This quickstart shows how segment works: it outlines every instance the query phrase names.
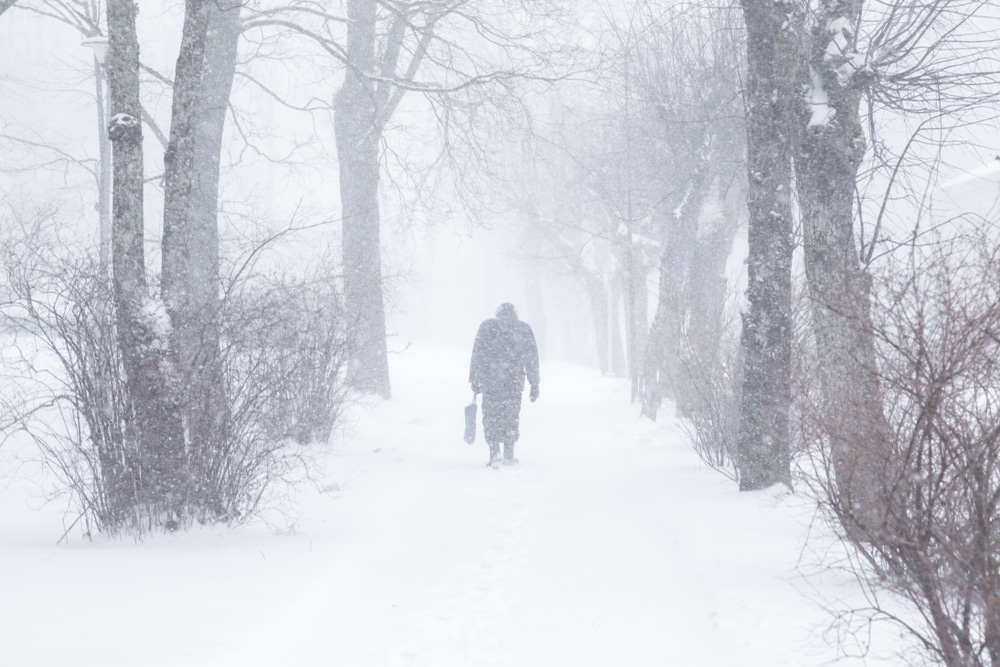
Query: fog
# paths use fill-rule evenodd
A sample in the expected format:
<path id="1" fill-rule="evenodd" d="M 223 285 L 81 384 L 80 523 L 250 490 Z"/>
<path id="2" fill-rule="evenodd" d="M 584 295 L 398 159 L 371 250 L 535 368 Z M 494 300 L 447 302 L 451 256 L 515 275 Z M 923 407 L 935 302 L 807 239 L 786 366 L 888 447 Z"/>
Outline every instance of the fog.
<path id="1" fill-rule="evenodd" d="M 48 544 L 49 532 L 99 547 L 70 551 L 57 578 L 49 580 L 49 552 L 26 552 L 17 604 L 47 612 L 44 585 L 74 589 L 54 626 L 75 645 L 125 627 L 143 652 L 192 600 L 218 602 L 162 665 L 224 655 L 273 665 L 306 626 L 311 632 L 295 657 L 326 655 L 328 618 L 346 634 L 333 653 L 345 664 L 553 664 L 571 643 L 576 664 L 698 663 L 707 646 L 723 665 L 756 652 L 750 664 L 800 664 L 816 601 L 783 585 L 793 577 L 850 626 L 814 636 L 823 665 L 843 657 L 869 629 L 855 614 L 939 622 L 919 607 L 928 580 L 953 596 L 954 574 L 991 560 L 962 550 L 1000 541 L 980 509 L 996 498 L 996 326 L 996 250 L 1000 189 L 995 67 L 988 67 L 1000 12 L 986 2 L 870 3 L 856 26 L 838 2 L 814 4 L 800 26 L 786 4 L 760 0 L 757 15 L 734 4 L 597 0 L 321 3 L 221 5 L 142 0 L 138 17 L 141 112 L 124 91 L 130 62 L 116 46 L 131 28 L 98 0 L 23 1 L 0 15 L 0 495 L 9 546 Z M 522 323 L 515 338 L 494 334 L 483 375 L 506 381 L 483 389 L 482 423 L 496 475 L 483 482 L 484 447 L 458 444 L 468 399 L 467 362 L 480 323 L 509 301 L 535 333 L 543 369 Z M 970 615 L 978 600 L 998 599 L 993 571 L 964 578 L 972 588 L 937 631 L 988 635 L 975 660 L 1000 645 L 995 626 Z M 168 560 L 185 563 L 141 601 L 156 625 L 119 603 L 117 622 L 70 617 L 92 601 L 142 591 L 150 570 L 170 571 Z M 110 142 L 100 151 L 110 80 L 116 83 L 114 230 L 107 206 Z M 919 551 L 895 522 L 934 519 L 955 542 Z M 864 610 L 913 571 L 924 579 L 903 596 L 914 608 Z M 201 6 L 212 27 L 179 44 L 185 6 Z M 115 54 L 107 68 L 83 37 L 112 31 Z M 104 538 L 150 538 L 152 549 L 104 551 Z M 924 512 L 921 498 L 948 499 L 982 485 L 984 495 Z M 947 402 L 922 373 L 955 367 Z M 947 425 L 909 438 L 910 416 L 926 413 Z M 30 626 L 13 655 L 31 655 L 43 625 Z M 204 84 L 223 79 L 234 87 L 224 107 Z M 525 623 L 508 636 L 494 632 L 519 607 Z M 202 567 L 204 552 L 226 575 L 219 590 Z M 245 639 L 290 607 L 277 632 Z M 881 561 L 905 553 L 927 558 L 922 567 Z M 205 41 L 230 45 L 229 55 L 206 56 Z M 803 559 L 816 557 L 822 576 L 810 582 Z M 145 257 L 129 245 L 143 229 Z M 792 629 L 800 639 L 771 653 Z M 982 251 L 983 265 L 956 265 Z M 923 493 L 929 479 L 949 493 Z M 267 582 L 260 597 L 247 580 Z"/>
<path id="2" fill-rule="evenodd" d="M 437 211 L 434 203 L 415 208 L 405 201 L 415 195 L 397 192 L 396 173 L 388 172 L 390 195 L 384 206 L 383 256 L 390 346 L 399 349 L 413 342 L 469 348 L 480 320 L 491 316 L 499 303 L 509 301 L 534 325 L 544 357 L 596 365 L 586 303 L 552 261 L 526 256 L 511 224 L 501 212 L 472 220 L 444 194 Z M 91 53 L 76 30 L 57 21 L 14 9 L 0 19 L 0 135 L 5 137 L 0 192 L 6 206 L 22 215 L 44 208 L 57 224 L 59 238 L 84 248 L 97 243 L 96 184 L 89 170 L 97 169 L 97 121 Z M 310 115 L 287 109 L 271 97 L 237 82 L 233 101 L 241 110 L 239 132 L 254 131 L 254 145 L 250 149 L 230 126 L 223 162 L 221 240 L 229 265 L 239 265 L 263 239 L 286 230 L 255 262 L 255 270 L 293 273 L 340 261 L 336 160 L 329 112 L 321 109 Z M 143 4 L 139 26 L 143 63 L 164 74 L 171 73 L 179 42 L 181 5 L 167 3 Z M 315 96 L 329 100 L 339 83 L 339 76 L 306 62 L 298 79 L 312 82 L 306 92 L 289 83 L 285 64 L 266 64 L 262 71 L 268 85 L 297 103 Z M 401 118 L 394 134 L 395 150 L 420 163 L 422 152 L 433 158 L 421 131 L 412 126 L 427 122 L 426 107 L 408 99 L 397 114 Z M 146 187 L 146 243 L 148 268 L 158 270 L 163 201 L 160 187 Z M 145 134 L 146 167 L 153 186 L 162 170 L 163 147 L 149 130 Z M 148 87 L 145 102 L 164 133 L 169 130 L 169 94 L 151 95 Z M 529 272 L 539 275 L 544 304 L 528 302 Z M 650 281 L 650 299 L 655 300 L 655 282 Z"/>

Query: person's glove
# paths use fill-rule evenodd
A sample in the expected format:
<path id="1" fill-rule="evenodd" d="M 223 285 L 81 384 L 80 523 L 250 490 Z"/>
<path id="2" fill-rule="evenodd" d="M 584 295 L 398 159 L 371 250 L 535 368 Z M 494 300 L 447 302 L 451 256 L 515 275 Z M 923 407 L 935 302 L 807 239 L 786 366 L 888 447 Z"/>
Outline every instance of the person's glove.
<path id="1" fill-rule="evenodd" d="M 539 396 L 539 384 L 535 384 L 530 386 L 530 390 L 529 397 L 531 402 L 534 402 Z"/>
<path id="2" fill-rule="evenodd" d="M 481 388 L 478 382 L 471 382 L 471 387 L 474 394 L 478 394 L 481 393 Z"/>

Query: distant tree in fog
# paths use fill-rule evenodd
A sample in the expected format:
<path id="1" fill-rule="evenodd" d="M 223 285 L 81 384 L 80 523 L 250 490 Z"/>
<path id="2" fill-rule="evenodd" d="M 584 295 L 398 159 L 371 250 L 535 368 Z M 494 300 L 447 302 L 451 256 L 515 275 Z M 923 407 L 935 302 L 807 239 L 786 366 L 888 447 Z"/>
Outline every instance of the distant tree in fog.
<path id="1" fill-rule="evenodd" d="M 709 349 L 715 344 L 706 315 L 725 294 L 722 268 L 740 218 L 739 206 L 729 209 L 742 185 L 739 135 L 742 119 L 733 31 L 719 28 L 720 16 L 694 7 L 677 11 L 645 0 L 625 6 L 595 2 L 581 20 L 591 38 L 584 54 L 592 60 L 588 76 L 558 84 L 553 91 L 533 97 L 530 135 L 512 150 L 508 168 L 512 205 L 527 238 L 525 257 L 549 258 L 552 271 L 575 276 L 590 305 L 597 359 L 603 372 L 632 375 L 637 392 L 643 386 L 644 411 L 653 414 L 660 401 L 660 390 L 685 385 L 678 356 L 690 332 Z M 710 201 L 718 213 L 709 223 L 701 214 Z M 650 330 L 649 302 L 660 303 Z"/>
<path id="2" fill-rule="evenodd" d="M 538 36 L 548 2 L 532 7 L 510 2 L 477 3 L 464 0 L 440 4 L 417 2 L 379 2 L 375 0 L 348 0 L 344 82 L 335 99 L 334 116 L 338 150 L 342 211 L 345 306 L 357 329 L 352 368 L 352 384 L 362 391 L 388 396 L 390 392 L 381 263 L 379 184 L 385 128 L 406 92 L 422 93 L 438 111 L 440 122 L 445 122 L 463 107 L 450 101 L 478 88 L 503 96 L 511 80 L 539 75 L 548 48 Z"/>
<path id="3" fill-rule="evenodd" d="M 655 210 L 660 243 L 657 305 L 641 370 L 643 414 L 654 418 L 663 392 L 675 401 L 682 415 L 702 409 L 707 398 L 702 380 L 717 378 L 724 372 L 721 345 L 728 287 L 725 269 L 737 230 L 745 221 L 745 152 L 743 146 L 744 120 L 739 78 L 744 69 L 740 48 L 741 32 L 731 9 L 691 8 L 676 15 L 667 11 L 646 30 L 637 68 L 639 103 L 643 105 L 656 151 L 653 166 L 662 181 L 663 196 Z"/>

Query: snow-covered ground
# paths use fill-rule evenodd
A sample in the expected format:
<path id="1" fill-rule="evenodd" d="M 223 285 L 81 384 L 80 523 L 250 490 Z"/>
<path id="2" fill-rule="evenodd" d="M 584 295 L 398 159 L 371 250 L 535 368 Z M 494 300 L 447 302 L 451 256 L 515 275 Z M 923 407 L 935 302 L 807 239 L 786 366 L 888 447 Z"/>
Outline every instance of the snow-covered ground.
<path id="1" fill-rule="evenodd" d="M 43 504 L 35 484 L 40 474 L 32 464 L 18 465 L 13 445 L 0 452 L 0 665 L 100 667 L 335 665 L 339 667 L 396 666 L 667 666 L 740 665 L 744 667 L 898 664 L 889 658 L 844 658 L 828 628 L 832 617 L 823 607 L 844 608 L 861 600 L 849 577 L 833 572 L 816 574 L 815 549 L 803 547 L 812 517 L 806 500 L 778 490 L 740 495 L 731 482 L 701 465 L 666 409 L 660 424 L 641 419 L 627 400 L 628 385 L 587 369 L 543 363 L 541 399 L 524 405 L 518 467 L 488 470 L 485 443 L 463 443 L 461 407 L 467 402 L 467 351 L 414 347 L 393 355 L 394 399 L 354 409 L 342 433 L 318 455 L 318 484 L 299 493 L 292 525 L 260 525 L 153 537 L 142 543 L 80 540 L 56 546 L 63 529 L 59 503 Z M 874 651 L 891 654 L 892 644 L 877 638 Z"/>

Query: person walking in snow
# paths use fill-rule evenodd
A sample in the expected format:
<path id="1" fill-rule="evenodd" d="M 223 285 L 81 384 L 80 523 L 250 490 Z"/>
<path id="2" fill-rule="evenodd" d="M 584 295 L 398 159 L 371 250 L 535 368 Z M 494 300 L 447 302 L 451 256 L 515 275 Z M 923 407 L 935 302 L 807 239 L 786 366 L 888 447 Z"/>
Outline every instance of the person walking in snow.
<path id="1" fill-rule="evenodd" d="M 491 467 L 498 467 L 501 462 L 500 445 L 503 445 L 503 464 L 510 465 L 518 462 L 514 455 L 514 447 L 519 435 L 519 418 L 525 381 L 530 385 L 529 398 L 533 402 L 539 397 L 539 357 L 532 327 L 519 319 L 515 307 L 509 303 L 502 303 L 496 311 L 495 317 L 483 321 L 478 330 L 473 347 L 469 378 L 474 394 L 482 393 L 482 420 L 485 439 L 489 447 Z"/>

